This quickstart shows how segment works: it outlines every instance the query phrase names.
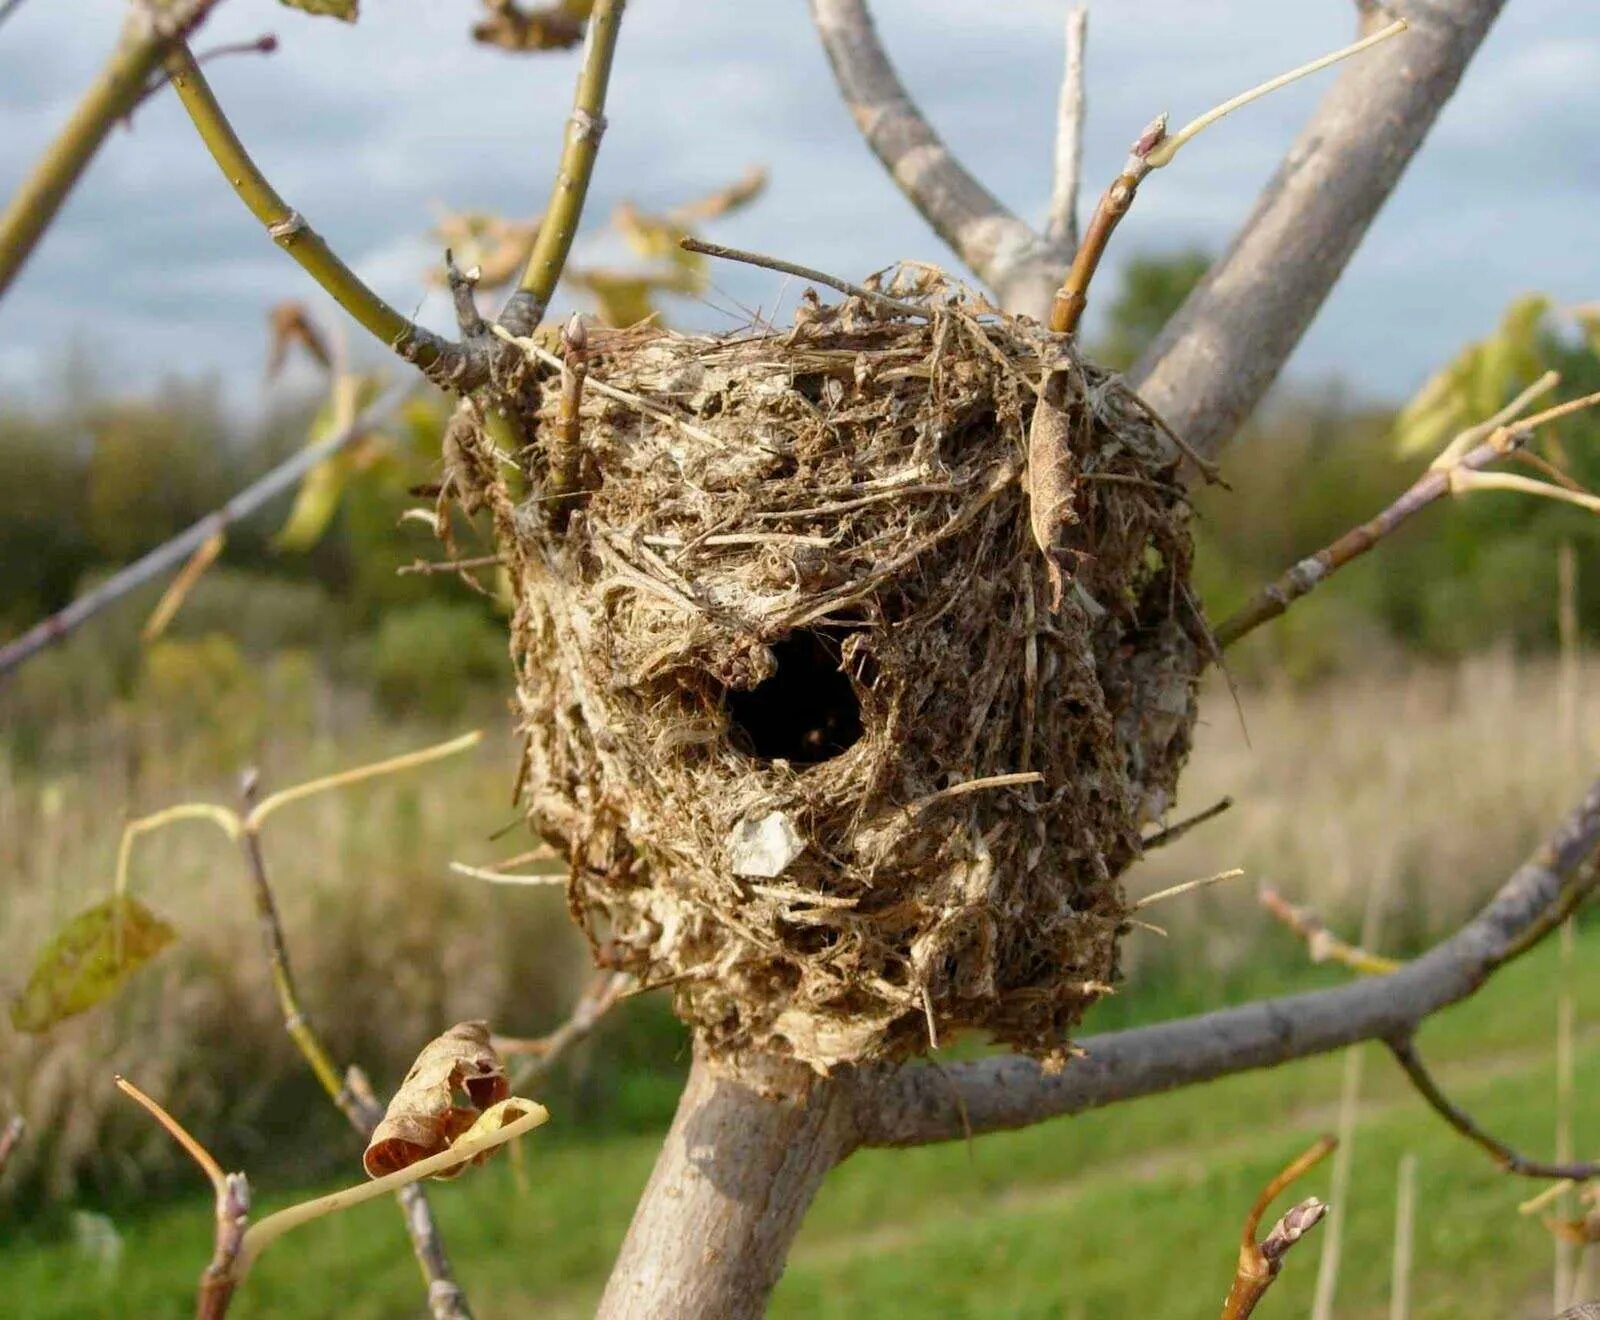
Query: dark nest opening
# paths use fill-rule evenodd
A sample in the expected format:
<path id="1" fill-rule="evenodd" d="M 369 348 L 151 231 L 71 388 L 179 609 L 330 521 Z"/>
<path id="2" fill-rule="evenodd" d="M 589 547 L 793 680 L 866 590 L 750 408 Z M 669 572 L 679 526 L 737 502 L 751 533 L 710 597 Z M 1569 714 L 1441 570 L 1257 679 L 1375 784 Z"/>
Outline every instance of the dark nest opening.
<path id="1" fill-rule="evenodd" d="M 647 329 L 596 335 L 580 430 L 585 489 L 559 533 L 543 494 L 512 495 L 482 434 L 469 435 L 455 465 L 459 489 L 491 503 L 518 602 L 512 631 L 527 748 L 521 792 L 534 827 L 572 860 L 569 903 L 599 957 L 673 989 L 678 1009 L 712 1051 L 775 1050 L 819 1067 L 912 1053 L 967 1026 L 1056 1061 L 1085 1009 L 1113 982 L 1128 909 L 1117 878 L 1139 854 L 1142 828 L 1164 814 L 1189 745 L 1205 632 L 1187 587 L 1192 543 L 1171 449 L 1141 404 L 1110 374 L 1076 357 L 1073 342 L 1005 317 L 947 286 L 925 320 L 882 316 L 856 298 L 807 313 L 792 329 L 700 338 Z M 1029 424 L 1047 372 L 1067 437 L 1052 483 L 1060 601 L 1030 527 L 1027 472 Z M 542 395 L 526 470 L 548 471 L 544 446 L 560 433 L 554 372 L 536 364 Z"/>

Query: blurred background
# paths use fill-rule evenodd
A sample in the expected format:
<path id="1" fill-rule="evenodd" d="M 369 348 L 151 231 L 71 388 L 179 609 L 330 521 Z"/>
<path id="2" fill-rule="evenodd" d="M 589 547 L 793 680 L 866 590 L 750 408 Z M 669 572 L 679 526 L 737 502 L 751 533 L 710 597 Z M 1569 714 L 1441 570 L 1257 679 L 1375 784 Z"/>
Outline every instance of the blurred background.
<path id="1" fill-rule="evenodd" d="M 495 887 L 450 872 L 451 860 L 486 866 L 531 846 L 510 804 L 516 754 L 500 592 L 402 568 L 443 555 L 430 527 L 401 519 L 410 489 L 437 480 L 438 400 L 423 400 L 331 474 L 237 528 L 159 639 L 140 638 L 165 583 L 138 592 L 0 683 L 0 993 L 14 997 L 51 932 L 108 891 L 123 821 L 181 801 L 236 801 L 241 769 L 259 765 L 269 789 L 484 728 L 472 755 L 295 806 L 264 838 L 306 1006 L 341 1058 L 360 1062 L 386 1094 L 424 1041 L 462 1017 L 533 1037 L 560 1022 L 589 977 L 559 891 Z M 1600 626 L 1600 521 L 1569 505 L 1486 492 L 1442 503 L 1242 646 L 1208 691 L 1197 749 L 1174 820 L 1231 795 L 1233 810 L 1144 861 L 1127 880 L 1133 894 L 1237 865 L 1247 878 L 1175 905 L 1128 941 L 1124 983 L 1088 1024 L 1097 1031 L 1341 978 L 1259 908 L 1261 882 L 1392 957 L 1415 953 L 1477 906 L 1578 794 L 1600 751 L 1591 650 Z M 330 378 L 305 342 L 318 341 L 360 390 L 397 377 L 269 243 L 226 187 L 170 95 L 154 97 L 111 139 L 0 311 L 0 641 L 15 635 L 208 512 L 325 428 Z M 1600 389 L 1595 329 L 1600 21 L 1579 5 L 1515 0 L 1271 398 L 1226 455 L 1228 487 L 1195 492 L 1199 587 L 1211 618 L 1394 499 L 1437 452 L 1402 408 L 1442 366 L 1474 421 L 1549 366 L 1563 372 L 1561 398 Z M 186 1314 L 209 1234 L 209 1207 L 183 1159 L 108 1083 L 120 1071 L 160 1097 L 273 1204 L 357 1175 L 353 1141 L 282 1033 L 237 853 L 213 830 L 185 824 L 140 842 L 132 887 L 180 936 L 114 1000 L 37 1037 L 0 1022 L 0 1114 L 22 1111 L 31 1130 L 0 1178 L 0 1267 L 11 1315 Z M 1353 1065 L 1323 1059 L 977 1145 L 857 1158 L 828 1184 L 776 1299 L 777 1315 L 1211 1315 L 1231 1273 L 1236 1223 L 1263 1178 L 1340 1113 Z M 623 32 L 607 137 L 562 307 L 710 330 L 786 314 L 799 286 L 744 266 L 686 267 L 661 256 L 660 233 L 685 228 L 857 278 L 905 257 L 952 264 L 855 135 L 800 4 L 717 7 L 635 0 Z M 552 175 L 577 55 L 510 53 L 471 42 L 472 5 L 371 5 L 353 29 L 250 0 L 232 0 L 205 26 L 199 49 L 274 31 L 278 53 L 217 62 L 212 83 L 265 172 L 383 295 L 443 331 L 450 325 L 435 273 L 446 242 L 484 264 L 516 247 Z M 462 1279 L 483 1315 L 582 1314 L 591 1307 L 673 1105 L 688 1046 L 657 996 L 625 1005 L 548 1078 L 553 1124 L 525 1152 L 437 1195 Z M 1388 1315 L 1397 1161 L 1419 1160 L 1413 1315 L 1550 1315 L 1552 1245 L 1513 1187 L 1423 1112 L 1375 1058 L 1344 1108 L 1356 1136 L 1326 1290 L 1308 1254 L 1270 1299 L 1280 1314 Z M 952 147 L 1027 219 L 1044 213 L 1065 3 L 881 0 L 874 8 L 902 75 Z M 1086 190 L 1092 199 L 1153 112 L 1179 118 L 1350 38 L 1351 6 L 1137 0 L 1091 12 Z M 1085 338 L 1099 361 L 1130 365 L 1235 229 L 1320 90 L 1303 84 L 1231 118 L 1145 187 L 1100 277 Z M 1557 1140 L 1556 1023 L 1567 1013 L 1580 1097 L 1593 1096 L 1600 929 L 1581 921 L 1569 950 L 1546 949 L 1431 1029 L 1442 1075 L 1517 1144 L 1548 1152 Z M 31 1 L 0 25 L 0 193 L 15 185 L 105 56 L 121 16 L 117 0 Z M 319 1225 L 250 1281 L 242 1314 L 419 1315 L 422 1298 L 396 1214 L 380 1205 Z M 1600 486 L 1600 425 L 1579 415 L 1547 433 L 1540 452 L 1585 487 Z M 1600 1110 L 1580 1100 L 1566 1130 L 1580 1146 L 1600 1140 Z M 1178 1241 L 1201 1241 L 1191 1272 L 1151 1267 Z M 312 329 L 286 331 L 286 299 Z"/>

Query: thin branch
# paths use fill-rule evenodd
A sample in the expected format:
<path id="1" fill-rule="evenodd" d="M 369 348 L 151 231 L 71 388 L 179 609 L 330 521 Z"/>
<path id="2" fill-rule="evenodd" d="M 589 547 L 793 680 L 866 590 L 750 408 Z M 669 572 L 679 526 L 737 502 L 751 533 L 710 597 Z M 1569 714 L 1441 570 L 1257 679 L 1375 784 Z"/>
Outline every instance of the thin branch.
<path id="1" fill-rule="evenodd" d="M 929 319 L 933 315 L 931 308 L 895 298 L 815 269 L 762 254 L 701 241 L 690 235 L 679 240 L 679 246 L 687 251 L 776 271 L 828 287 L 871 303 L 888 312 L 921 319 Z"/>
<path id="2" fill-rule="evenodd" d="M 582 461 L 581 414 L 583 390 L 588 370 L 588 334 L 581 314 L 574 312 L 563 332 L 563 364 L 560 376 L 560 393 L 558 423 L 550 443 L 546 495 L 551 504 L 550 513 L 552 526 L 558 534 L 565 532 L 573 509 L 573 498 L 580 490 L 580 470 Z"/>
<path id="3" fill-rule="evenodd" d="M 1291 1208 L 1258 1243 L 1259 1224 L 1274 1199 L 1317 1164 L 1338 1144 L 1332 1136 L 1324 1136 L 1278 1173 L 1261 1192 L 1244 1222 L 1235 1277 L 1224 1305 L 1222 1320 L 1247 1320 L 1281 1270 L 1284 1256 L 1326 1214 L 1327 1205 L 1312 1197 Z"/>
<path id="4" fill-rule="evenodd" d="M 181 43 L 168 55 L 167 66 L 171 81 L 195 128 L 221 172 L 276 245 L 285 251 L 356 321 L 381 342 L 442 387 L 461 389 L 473 383 L 474 364 L 468 351 L 414 324 L 365 284 L 271 185 L 239 140 L 192 53 Z"/>
<path id="5" fill-rule="evenodd" d="M 596 0 L 589 21 L 582 63 L 564 145 L 552 193 L 519 286 L 502 311 L 500 321 L 513 335 L 529 336 L 542 320 L 563 270 L 580 221 L 606 121 L 604 112 L 606 96 L 625 0 Z"/>
<path id="6" fill-rule="evenodd" d="M 171 45 L 199 25 L 217 0 L 181 0 L 164 6 L 134 2 L 110 59 L 0 216 L 0 298 L 5 293 L 114 125 L 132 109 Z M 16 8 L 14 2 L 0 13 L 0 22 Z"/>
<path id="7" fill-rule="evenodd" d="M 1399 969 L 1403 964 L 1396 960 L 1371 953 L 1365 949 L 1348 943 L 1334 934 L 1311 908 L 1293 906 L 1272 888 L 1263 885 L 1259 892 L 1259 901 L 1268 912 L 1306 942 L 1311 960 L 1316 963 L 1334 961 L 1365 975 L 1386 975 Z"/>
<path id="8" fill-rule="evenodd" d="M 314 468 L 387 420 L 405 398 L 409 387 L 396 386 L 360 414 L 348 427 L 318 444 L 307 446 L 231 498 L 225 505 L 123 569 L 19 637 L 0 646 L 0 677 L 67 635 L 92 616 L 144 584 L 183 564 L 211 537 L 252 514 L 290 488 Z"/>
<path id="9" fill-rule="evenodd" d="M 521 1092 L 532 1083 L 543 1078 L 565 1051 L 589 1036 L 607 1013 L 624 998 L 635 982 L 630 973 L 602 972 L 594 978 L 565 1021 L 548 1035 L 533 1040 L 498 1037 L 493 1038 L 493 1046 L 502 1054 L 525 1056 L 526 1061 L 512 1074 L 510 1081 L 513 1091 Z"/>
<path id="10" fill-rule="evenodd" d="M 1298 564 L 1264 588 L 1214 629 L 1217 645 L 1225 648 L 1283 612 L 1333 573 L 1363 555 L 1416 514 L 1444 495 L 1472 490 L 1481 484 L 1581 503 L 1593 509 L 1600 509 L 1600 499 L 1573 494 L 1556 485 L 1498 474 L 1483 477 L 1477 470 L 1519 449 L 1540 424 L 1600 402 L 1600 393 L 1573 400 L 1519 421 L 1495 424 L 1486 437 L 1473 443 L 1489 422 L 1465 431 L 1453 440 L 1422 476 L 1386 509 Z M 1550 379 L 1546 376 L 1490 421 L 1501 419 L 1527 403 Z"/>
<path id="11" fill-rule="evenodd" d="M 992 195 L 950 152 L 909 96 L 885 53 L 864 0 L 810 0 L 811 12 L 843 99 L 864 138 L 904 195 L 961 260 L 987 284 L 1007 310 L 1043 318 L 1048 305 L 1048 292 L 1068 258 L 1068 249 L 1050 245 Z"/>
<path id="12" fill-rule="evenodd" d="M 1218 883 L 1243 876 L 1245 872 L 1237 867 L 1205 877 L 1181 883 L 1143 897 L 1132 904 L 1130 911 L 1139 911 L 1163 902 Z"/>
<path id="13" fill-rule="evenodd" d="M 1146 852 L 1173 844 L 1195 828 L 1221 815 L 1235 805 L 1232 796 L 1225 796 L 1210 807 L 1159 831 L 1141 841 L 1142 850 Z"/>
<path id="14" fill-rule="evenodd" d="M 285 806 L 313 795 L 394 773 L 416 768 L 471 749 L 483 740 L 482 730 L 473 730 L 441 743 L 355 767 L 295 785 L 272 794 L 254 807 L 244 819 L 244 829 L 257 830 L 268 816 Z"/>
<path id="15" fill-rule="evenodd" d="M 1052 191 L 1045 234 L 1046 241 L 1066 249 L 1076 248 L 1079 236 L 1077 214 L 1081 175 L 1085 109 L 1085 77 L 1084 60 L 1087 34 L 1088 8 L 1086 4 L 1077 4 L 1068 11 L 1065 33 L 1064 73 L 1058 103 Z"/>
<path id="16" fill-rule="evenodd" d="M 350 1079 L 361 1076 L 354 1068 L 341 1073 L 305 1012 L 296 987 L 276 901 L 268 877 L 258 826 L 270 806 L 295 799 L 296 790 L 287 790 L 257 805 L 258 780 L 253 771 L 246 775 L 242 791 L 243 821 L 241 844 L 274 989 L 287 1032 L 325 1092 L 359 1135 L 369 1137 L 385 1113 L 368 1086 L 353 1086 Z M 402 1200 L 405 1224 L 427 1284 L 429 1304 L 434 1320 L 472 1320 L 464 1294 L 454 1279 L 432 1209 L 420 1187 Z M 333 787 L 365 772 L 360 771 L 315 782 L 309 788 Z M 375 774 L 396 767 L 393 761 L 362 769 Z M 239 1272 L 241 1278 L 249 1262 L 243 1262 Z"/>
<path id="17" fill-rule="evenodd" d="M 558 872 L 526 874 L 514 873 L 472 866 L 464 863 L 451 861 L 448 868 L 455 874 L 496 884 L 518 886 L 561 886 L 567 883 L 567 874 Z"/>
<path id="18" fill-rule="evenodd" d="M 1353 251 L 1427 133 L 1503 5 L 1504 0 L 1401 0 L 1411 30 L 1403 41 L 1389 43 L 1346 67 L 1294 144 L 1236 239 L 1131 372 L 1134 385 L 1204 456 L 1214 457 L 1267 390 L 1347 263 Z"/>
<path id="19" fill-rule="evenodd" d="M 1067 275 L 1052 304 L 1050 325 L 1056 333 L 1075 333 L 1087 302 L 1087 291 L 1115 229 L 1132 204 L 1142 180 L 1153 170 L 1169 165 L 1183 145 L 1225 116 L 1257 99 L 1324 68 L 1355 55 L 1406 30 L 1407 23 L 1401 18 L 1375 34 L 1263 83 L 1205 112 L 1174 134 L 1167 134 L 1167 115 L 1163 113 L 1150 123 L 1135 141 L 1122 170 L 1098 202 L 1083 241 L 1076 252 Z"/>
<path id="20" fill-rule="evenodd" d="M 1402 1069 L 1424 1099 L 1456 1131 L 1486 1151 L 1499 1166 L 1508 1173 L 1539 1179 L 1558 1179 L 1578 1183 L 1600 1176 L 1600 1161 L 1579 1163 L 1567 1162 L 1548 1162 L 1528 1159 L 1485 1131 L 1467 1114 L 1446 1097 L 1424 1065 L 1409 1035 L 1399 1035 L 1385 1042 Z"/>
<path id="21" fill-rule="evenodd" d="M 142 1106 L 173 1139 L 194 1159 L 213 1186 L 215 1206 L 214 1253 L 201 1275 L 198 1287 L 197 1314 L 199 1320 L 219 1320 L 227 1313 L 239 1281 L 236 1266 L 243 1246 L 250 1206 L 249 1183 L 243 1174 L 226 1174 L 212 1155 L 170 1112 L 137 1086 L 118 1075 L 114 1080 L 118 1088 Z"/>
<path id="22" fill-rule="evenodd" d="M 227 43 L 201 51 L 194 56 L 196 64 L 202 66 L 218 59 L 238 55 L 255 54 L 268 55 L 276 53 L 279 43 L 275 34 L 268 32 L 252 40 Z M 157 94 L 171 82 L 171 72 L 164 69 L 159 71 L 142 93 L 134 109 Z"/>
<path id="23" fill-rule="evenodd" d="M 1359 979 L 1335 988 L 1263 1001 L 1142 1028 L 1081 1040 L 1086 1055 L 1052 1077 L 1035 1061 L 1015 1056 L 949 1064 L 939 1069 L 910 1065 L 863 1076 L 857 1084 L 856 1114 L 862 1145 L 907 1146 L 961 1138 L 968 1127 L 974 1135 L 1018 1127 L 1241 1072 L 1328 1052 L 1366 1040 L 1402 1038 L 1430 1015 L 1477 992 L 1498 969 L 1533 945 L 1528 935 L 1544 926 L 1557 907 L 1592 891 L 1600 881 L 1600 868 L 1584 865 L 1600 846 L 1600 784 L 1598 780 L 1568 817 L 1464 927 L 1389 976 Z"/>

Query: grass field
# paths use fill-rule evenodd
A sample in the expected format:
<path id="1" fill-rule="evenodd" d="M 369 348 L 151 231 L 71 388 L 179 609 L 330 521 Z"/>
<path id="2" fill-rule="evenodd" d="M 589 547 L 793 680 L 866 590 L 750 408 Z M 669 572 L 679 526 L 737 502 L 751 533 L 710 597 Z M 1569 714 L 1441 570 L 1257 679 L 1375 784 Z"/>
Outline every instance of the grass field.
<path id="1" fill-rule="evenodd" d="M 1250 876 L 1161 911 L 1172 937 L 1130 940 L 1128 981 L 1088 1025 L 1098 1031 L 1339 979 L 1340 970 L 1307 966 L 1295 941 L 1259 913 L 1251 884 L 1267 879 L 1352 932 L 1374 887 L 1388 896 L 1382 947 L 1411 950 L 1482 899 L 1573 796 L 1578 776 L 1600 751 L 1600 732 L 1582 720 L 1571 758 L 1558 749 L 1553 669 L 1501 659 L 1349 679 L 1313 690 L 1246 691 L 1240 717 L 1223 691 L 1213 692 L 1182 811 L 1233 793 L 1234 812 L 1152 857 L 1128 883 L 1135 894 L 1234 864 Z M 1215 1316 L 1229 1280 L 1241 1217 L 1265 1178 L 1336 1119 L 1342 1061 L 1329 1057 L 978 1142 L 857 1156 L 829 1178 L 773 1303 L 776 1316 Z M 347 1180 L 302 1173 L 308 1134 L 325 1152 L 351 1140 L 309 1087 L 272 1014 L 248 909 L 227 841 L 190 830 L 153 839 L 138 859 L 139 890 L 180 925 L 183 942 L 110 1005 L 37 1042 L 0 1031 L 0 1100 L 25 1105 L 34 1126 L 0 1215 L 0 1315 L 25 1317 L 186 1315 L 209 1247 L 209 1203 L 182 1162 L 162 1168 L 167 1144 L 108 1087 L 111 1070 L 129 1071 L 194 1124 L 227 1165 L 249 1170 L 263 1212 Z M 486 839 L 507 822 L 505 739 L 489 751 L 417 779 L 312 802 L 274 826 L 268 845 L 307 1000 L 337 1049 L 391 1083 L 419 1042 L 455 1018 L 487 1014 L 508 1031 L 544 1030 L 569 994 L 576 965 L 556 894 L 507 893 L 447 875 L 449 857 L 485 862 L 526 845 Z M 654 1028 L 655 1063 L 639 1069 L 602 1041 L 550 1095 L 554 1121 L 527 1141 L 524 1185 L 503 1158 L 434 1195 L 459 1273 L 481 1318 L 589 1314 L 655 1153 L 675 1068 L 675 1037 Z M 1543 1226 L 1514 1212 L 1531 1187 L 1508 1178 L 1428 1112 L 1373 1049 L 1355 1150 L 1336 1314 L 1387 1316 L 1396 1162 L 1408 1150 L 1420 1158 L 1412 1316 L 1549 1317 L 1551 1248 Z M 122 803 L 142 809 L 231 792 L 222 774 L 157 755 L 166 732 L 131 729 L 41 769 L 0 759 L 0 859 L 15 882 L 0 937 L 0 979 L 9 989 L 54 921 L 104 891 Z M 1429 1027 L 1422 1041 L 1450 1090 L 1492 1128 L 1532 1154 L 1553 1150 L 1553 1042 L 1557 978 L 1553 941 Z M 376 1204 L 302 1230 L 269 1253 L 235 1307 L 240 1316 L 422 1316 L 422 1292 L 395 1209 Z M 335 704 L 267 744 L 272 784 L 429 742 L 440 730 L 373 727 Z M 1259 1315 L 1306 1315 L 1321 1246 L 1315 1237 L 1298 1250 Z M 1579 933 L 1575 994 L 1578 1023 L 1600 1024 L 1600 923 Z M 1579 1036 L 1577 1144 L 1600 1138 L 1600 1055 Z M 1326 1167 L 1300 1193 L 1328 1194 Z"/>
<path id="2" fill-rule="evenodd" d="M 1259 1186 L 1296 1151 L 1334 1124 L 1341 1062 L 1329 1057 L 1011 1134 L 910 1152 L 866 1152 L 834 1173 L 811 1214 L 772 1307 L 775 1316 L 1214 1317 L 1230 1276 L 1239 1222 Z M 1544 1228 L 1514 1211 L 1532 1185 L 1510 1178 L 1441 1125 L 1375 1051 L 1356 1142 L 1337 1314 L 1350 1317 L 1387 1316 L 1396 1161 L 1409 1150 L 1421 1160 L 1412 1316 L 1547 1317 L 1550 1249 Z M 504 1159 L 434 1193 L 456 1265 L 481 1317 L 589 1314 L 654 1155 L 651 1136 L 586 1141 L 562 1136 L 561 1115 L 527 1142 L 524 1190 Z M 116 1217 L 121 1263 L 108 1265 L 61 1233 L 24 1230 L 0 1247 L 6 1314 L 20 1317 L 181 1316 L 191 1312 L 193 1278 L 209 1252 L 209 1201 L 202 1195 Z M 1549 1151 L 1553 947 L 1509 968 L 1485 995 L 1440 1017 L 1422 1041 L 1457 1098 L 1501 1134 L 1535 1152 Z M 303 1229 L 266 1256 L 235 1308 L 241 1316 L 403 1317 L 422 1314 L 416 1273 L 394 1208 L 377 1203 Z M 1314 1238 L 1294 1255 L 1261 1315 L 1304 1315 L 1318 1266 Z M 1600 1002 L 1600 928 L 1579 936 L 1579 1012 Z M 1600 1055 L 1581 1050 L 1577 1093 L 1593 1096 L 1600 1087 Z M 275 1208 L 312 1190 L 260 1186 L 261 1209 Z M 1307 1180 L 1300 1194 L 1328 1194 L 1326 1165 Z"/>

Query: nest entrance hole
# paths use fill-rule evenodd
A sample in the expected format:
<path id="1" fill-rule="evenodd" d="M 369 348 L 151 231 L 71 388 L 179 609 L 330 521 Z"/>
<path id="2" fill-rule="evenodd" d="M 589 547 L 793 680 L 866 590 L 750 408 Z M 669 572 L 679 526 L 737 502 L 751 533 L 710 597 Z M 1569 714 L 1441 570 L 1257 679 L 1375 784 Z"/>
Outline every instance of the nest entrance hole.
<path id="1" fill-rule="evenodd" d="M 848 629 L 798 629 L 771 644 L 776 671 L 752 689 L 728 691 L 726 705 L 736 746 L 763 761 L 783 760 L 796 764 L 818 764 L 843 754 L 864 735 L 861 702 L 848 674 L 842 669 L 843 645 Z"/>

